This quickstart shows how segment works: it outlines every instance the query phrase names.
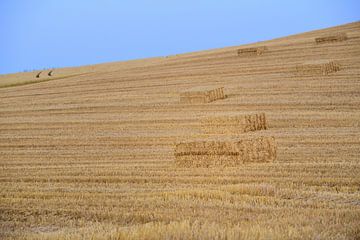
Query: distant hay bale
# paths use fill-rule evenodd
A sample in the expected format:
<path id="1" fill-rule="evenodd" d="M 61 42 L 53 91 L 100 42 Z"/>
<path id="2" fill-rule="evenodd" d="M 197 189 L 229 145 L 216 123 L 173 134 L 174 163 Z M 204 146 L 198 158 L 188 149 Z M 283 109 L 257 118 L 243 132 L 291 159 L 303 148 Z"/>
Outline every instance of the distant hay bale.
<path id="1" fill-rule="evenodd" d="M 328 74 L 340 71 L 340 64 L 336 62 L 332 62 L 334 61 L 330 62 L 326 64 L 324 64 L 322 69 L 323 71 L 323 75 L 328 75 Z"/>
<path id="2" fill-rule="evenodd" d="M 321 37 L 315 38 L 315 42 L 318 44 L 328 43 L 344 41 L 348 39 L 346 33 L 339 33 L 339 34 L 328 36 Z"/>
<path id="3" fill-rule="evenodd" d="M 319 64 L 308 64 L 297 66 L 296 69 L 297 74 L 304 75 L 327 75 L 340 71 L 341 67 L 339 63 L 337 62 L 331 61 L 331 62 Z"/>
<path id="4" fill-rule="evenodd" d="M 203 131 L 208 134 L 239 134 L 251 131 L 263 130 L 267 129 L 265 113 L 260 113 L 258 114 L 249 114 L 230 116 L 209 117 L 201 120 L 201 127 Z"/>
<path id="5" fill-rule="evenodd" d="M 262 46 L 260 47 L 246 48 L 238 49 L 237 53 L 239 57 L 240 56 L 256 56 L 254 55 L 258 56 L 261 55 L 266 51 L 267 51 L 268 48 L 266 46 Z"/>
<path id="6" fill-rule="evenodd" d="M 180 102 L 183 103 L 207 103 L 221 99 L 225 98 L 224 92 L 224 88 L 222 87 L 218 88 L 208 87 L 198 87 L 191 89 L 184 92 L 180 93 Z"/>
<path id="7" fill-rule="evenodd" d="M 36 78 L 39 78 L 42 72 L 41 70 L 36 76 Z"/>
<path id="8" fill-rule="evenodd" d="M 175 146 L 175 164 L 180 167 L 199 167 L 222 166 L 237 166 L 248 163 L 272 162 L 276 159 L 277 153 L 277 149 L 274 137 L 261 137 L 254 139 L 249 139 L 230 141 L 199 141 L 179 143 Z"/>
<path id="9" fill-rule="evenodd" d="M 53 70 L 52 70 L 48 72 L 48 76 L 52 76 L 53 72 Z"/>

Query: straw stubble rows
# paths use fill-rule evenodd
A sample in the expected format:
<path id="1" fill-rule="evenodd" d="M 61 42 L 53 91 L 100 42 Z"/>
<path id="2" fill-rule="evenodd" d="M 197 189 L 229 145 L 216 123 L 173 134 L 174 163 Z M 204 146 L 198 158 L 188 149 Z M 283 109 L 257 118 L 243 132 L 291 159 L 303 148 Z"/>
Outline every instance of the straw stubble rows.
<path id="1" fill-rule="evenodd" d="M 360 24 L 356 23 L 335 28 L 294 36 L 244 47 L 268 47 L 261 55 L 238 56 L 238 47 L 124 63 L 117 63 L 95 66 L 87 74 L 21 86 L 0 89 L 0 238 L 49 239 L 74 239 L 94 237 L 100 239 L 156 239 L 160 238 L 237 239 L 241 238 L 276 239 L 353 239 L 359 236 L 360 202 L 360 137 L 360 94 Z M 277 146 L 276 162 L 249 163 L 233 167 L 187 168 L 176 166 L 174 153 L 175 143 L 195 139 L 202 139 L 214 134 L 223 142 L 232 134 L 223 129 L 206 127 L 206 119 L 223 119 L 230 126 L 239 122 L 230 117 L 241 114 L 252 116 L 259 113 L 266 113 L 266 130 L 246 131 L 246 135 L 254 139 L 275 137 Z M 179 101 L 179 93 L 195 86 L 225 86 L 227 98 L 204 104 L 184 104 Z M 321 74 L 293 74 L 297 66 L 324 61 L 335 61 L 341 65 L 340 70 Z M 314 38 L 335 35 L 339 32 L 346 32 L 347 40 L 317 44 Z M 258 122 L 257 128 L 261 128 L 261 116 Z M 245 134 L 239 129 L 235 135 Z M 86 67 L 78 72 L 88 71 Z"/>

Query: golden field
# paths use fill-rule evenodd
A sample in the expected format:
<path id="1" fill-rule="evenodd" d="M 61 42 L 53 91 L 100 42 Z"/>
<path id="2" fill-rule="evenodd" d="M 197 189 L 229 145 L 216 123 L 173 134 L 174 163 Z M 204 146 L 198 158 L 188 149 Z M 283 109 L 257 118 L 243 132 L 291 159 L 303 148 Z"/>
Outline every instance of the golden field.
<path id="1" fill-rule="evenodd" d="M 345 25 L 248 45 L 163 57 L 72 68 L 55 69 L 53 77 L 35 77 L 38 72 L 0 75 L 0 239 L 360 239 L 360 21 Z M 186 168 L 175 166 L 174 148 L 177 142 L 212 137 L 201 130 L 201 119 L 231 115 L 266 113 L 267 130 L 249 132 L 243 135 L 254 137 L 263 136 L 274 136 L 278 147 L 276 161 L 268 163 L 250 163 L 235 167 Z M 223 87 L 227 98 L 208 103 L 180 103 L 180 93 L 193 87 Z M 237 137 L 241 139 L 243 134 L 222 133 L 217 138 Z M 338 41 L 333 37 L 344 33 L 347 37 Z"/>

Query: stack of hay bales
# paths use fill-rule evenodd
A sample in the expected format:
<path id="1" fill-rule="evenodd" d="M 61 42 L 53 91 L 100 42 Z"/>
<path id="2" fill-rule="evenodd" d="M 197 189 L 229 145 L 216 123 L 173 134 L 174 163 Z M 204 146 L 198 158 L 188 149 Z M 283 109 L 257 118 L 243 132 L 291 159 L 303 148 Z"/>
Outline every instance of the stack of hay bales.
<path id="1" fill-rule="evenodd" d="M 175 164 L 180 167 L 197 167 L 226 166 L 233 167 L 248 163 L 273 162 L 276 158 L 276 145 L 274 137 L 265 137 L 251 138 L 245 137 L 228 139 L 228 140 L 209 138 L 207 135 L 206 139 L 176 143 L 175 148 Z M 257 114 L 233 115 L 203 118 L 200 122 L 202 130 L 207 134 L 215 135 L 226 134 L 227 137 L 244 133 L 251 131 L 263 130 L 267 130 L 265 113 L 259 113 Z M 206 103 L 225 98 L 223 87 L 217 88 L 199 87 L 180 93 L 180 103 Z"/>
<path id="2" fill-rule="evenodd" d="M 340 71 L 340 64 L 336 62 L 332 61 L 331 62 L 319 64 L 309 64 L 301 65 L 296 67 L 296 72 L 301 75 L 311 75 L 309 76 L 316 75 L 329 75 L 330 73 L 334 73 Z"/>
<path id="3" fill-rule="evenodd" d="M 318 44 L 328 43 L 344 41 L 347 40 L 347 36 L 346 33 L 338 33 L 340 34 L 329 36 L 315 38 L 315 42 Z"/>
<path id="4" fill-rule="evenodd" d="M 238 49 L 237 53 L 239 57 L 240 56 L 257 56 L 262 55 L 266 50 L 267 52 L 267 47 L 265 46 L 260 46 L 262 47 L 246 48 Z"/>
<path id="5" fill-rule="evenodd" d="M 227 166 L 232 167 L 241 165 L 245 163 L 256 162 L 273 162 L 276 158 L 276 145 L 274 137 L 262 137 L 258 138 L 247 139 L 228 141 L 198 141 L 182 143 L 178 143 L 175 148 L 175 162 L 178 167 L 199 167 L 222 166 Z"/>
<path id="6" fill-rule="evenodd" d="M 264 130 L 267 128 L 266 123 L 265 113 L 258 114 L 252 114 L 229 116 L 210 117 L 202 119 L 201 124 L 202 129 L 205 133 L 210 134 L 234 134 L 232 133 L 239 134 L 249 132 L 249 131 Z"/>
<path id="7" fill-rule="evenodd" d="M 196 87 L 180 93 L 180 102 L 183 103 L 191 104 L 196 103 L 207 103 L 215 101 L 220 99 L 224 99 L 225 97 L 224 92 L 224 88 L 222 87 L 215 88 L 213 87 Z"/>

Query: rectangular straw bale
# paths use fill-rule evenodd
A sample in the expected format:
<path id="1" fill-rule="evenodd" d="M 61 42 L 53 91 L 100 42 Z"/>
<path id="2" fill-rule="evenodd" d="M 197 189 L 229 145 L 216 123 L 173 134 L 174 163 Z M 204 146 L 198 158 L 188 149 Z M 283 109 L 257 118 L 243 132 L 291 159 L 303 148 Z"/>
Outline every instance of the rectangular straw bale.
<path id="1" fill-rule="evenodd" d="M 267 52 L 267 48 L 266 46 L 262 46 L 260 47 L 243 48 L 237 50 L 238 57 L 239 56 L 257 56 L 262 55 L 266 50 Z"/>
<path id="2" fill-rule="evenodd" d="M 323 75 L 327 75 L 331 73 L 333 73 L 339 71 L 340 71 L 340 64 L 336 62 L 332 61 L 328 63 L 323 65 Z"/>
<path id="3" fill-rule="evenodd" d="M 347 36 L 346 33 L 337 33 L 339 34 L 327 36 L 315 38 L 315 42 L 318 44 L 328 43 L 344 41 L 347 40 Z"/>
<path id="4" fill-rule="evenodd" d="M 275 160 L 277 155 L 276 146 L 275 140 L 274 137 L 260 137 L 260 138 L 253 140 L 243 140 L 238 142 L 238 149 L 240 153 L 239 155 L 242 156 L 242 159 L 244 163 L 251 162 L 271 162 Z"/>
<path id="5" fill-rule="evenodd" d="M 327 63 L 317 64 L 309 64 L 301 65 L 296 67 L 296 72 L 301 75 L 311 75 L 309 76 L 318 75 L 327 75 L 340 71 L 341 68 L 339 63 L 332 61 L 331 61 Z"/>
<path id="6" fill-rule="evenodd" d="M 180 102 L 183 103 L 207 103 L 221 99 L 225 98 L 224 92 L 224 88 L 222 87 L 215 88 L 207 87 L 198 87 L 186 91 L 181 93 L 180 94 Z"/>
<path id="7" fill-rule="evenodd" d="M 178 143 L 175 148 L 175 165 L 183 167 L 198 167 L 221 166 L 238 166 L 246 163 L 273 162 L 276 158 L 276 144 L 273 137 L 261 137 L 259 138 L 242 140 L 228 141 L 202 141 L 196 142 Z"/>
<path id="8" fill-rule="evenodd" d="M 243 115 L 227 116 L 211 117 L 205 118 L 201 120 L 201 127 L 204 133 L 211 134 L 238 134 L 247 132 L 252 131 L 263 130 L 267 129 L 266 122 L 265 113 L 260 113 L 258 114 L 249 114 Z"/>

